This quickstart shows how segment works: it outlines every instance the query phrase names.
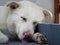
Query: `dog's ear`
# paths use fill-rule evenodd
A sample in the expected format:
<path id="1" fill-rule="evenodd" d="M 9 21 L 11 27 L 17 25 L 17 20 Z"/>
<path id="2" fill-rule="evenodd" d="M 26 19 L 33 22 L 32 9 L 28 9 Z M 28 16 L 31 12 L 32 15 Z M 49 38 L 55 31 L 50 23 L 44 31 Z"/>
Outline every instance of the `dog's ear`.
<path id="1" fill-rule="evenodd" d="M 53 23 L 54 22 L 54 18 L 52 14 L 49 10 L 45 9 L 43 9 L 43 13 L 45 17 L 46 22 L 49 23 Z"/>
<path id="2" fill-rule="evenodd" d="M 20 5 L 16 2 L 9 2 L 11 3 L 7 4 L 7 8 L 8 7 L 12 9 L 15 9 L 19 7 Z"/>

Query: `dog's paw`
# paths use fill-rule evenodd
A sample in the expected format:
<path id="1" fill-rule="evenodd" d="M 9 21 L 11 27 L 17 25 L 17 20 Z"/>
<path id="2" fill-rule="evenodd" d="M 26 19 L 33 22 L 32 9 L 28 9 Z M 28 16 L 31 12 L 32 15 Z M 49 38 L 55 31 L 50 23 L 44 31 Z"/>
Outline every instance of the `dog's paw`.
<path id="1" fill-rule="evenodd" d="M 43 34 L 39 33 L 35 33 L 32 37 L 33 40 L 38 43 L 48 44 L 48 42 L 46 38 Z"/>

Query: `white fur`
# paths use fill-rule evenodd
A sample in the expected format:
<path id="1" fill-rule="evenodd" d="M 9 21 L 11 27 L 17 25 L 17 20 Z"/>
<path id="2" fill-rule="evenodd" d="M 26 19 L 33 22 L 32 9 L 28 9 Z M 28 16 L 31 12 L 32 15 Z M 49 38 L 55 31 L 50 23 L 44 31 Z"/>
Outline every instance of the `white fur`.
<path id="1" fill-rule="evenodd" d="M 19 39 L 23 39 L 24 38 L 23 33 L 29 30 L 31 34 L 34 34 L 34 26 L 33 23 L 34 21 L 37 21 L 38 23 L 47 23 L 48 22 L 48 23 L 52 23 L 53 22 L 53 17 L 50 11 L 49 10 L 46 10 L 50 15 L 47 15 L 47 17 L 45 17 L 44 13 L 43 13 L 43 10 L 45 10 L 46 9 L 40 8 L 40 6 L 36 5 L 36 4 L 28 1 L 20 1 L 20 2 L 18 2 L 19 3 L 20 7 L 17 8 L 17 9 L 14 10 L 11 10 L 9 7 L 3 6 L 2 7 L 0 6 L 0 29 L 3 29 L 3 32 L 4 32 L 4 29 L 8 29 L 8 30 L 10 33 L 9 33 L 9 36 L 10 34 L 14 35 L 17 34 L 18 37 L 19 37 Z M 26 18 L 27 20 L 26 22 L 25 21 L 23 21 L 23 19 L 21 18 L 21 16 Z M 47 20 L 46 18 L 49 17 Z M 4 36 L 7 36 L 4 34 Z M 6 32 L 7 30 L 5 30 Z M 2 42 L 4 42 L 3 40 Z M 1 36 L 1 35 L 0 35 Z M 11 36 L 10 36 L 11 37 Z M 1 38 L 0 38 L 1 39 Z M 0 41 L 1 41 L 1 40 Z"/>

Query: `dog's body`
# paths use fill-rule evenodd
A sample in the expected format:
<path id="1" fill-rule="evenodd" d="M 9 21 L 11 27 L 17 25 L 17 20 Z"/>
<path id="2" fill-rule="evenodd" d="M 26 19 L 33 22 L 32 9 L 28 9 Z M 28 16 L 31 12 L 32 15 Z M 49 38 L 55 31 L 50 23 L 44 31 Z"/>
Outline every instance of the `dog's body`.
<path id="1" fill-rule="evenodd" d="M 20 38 L 18 39 L 23 39 L 24 38 L 23 33 L 27 32 L 28 30 L 32 36 L 33 33 L 34 35 L 34 26 L 35 26 L 39 23 L 53 23 L 53 17 L 50 11 L 45 9 L 41 8 L 35 4 L 31 2 L 27 1 L 23 1 L 16 3 L 17 2 L 12 2 L 10 3 L 6 6 L 0 6 L 0 30 L 1 28 L 0 33 L 0 43 L 5 42 L 7 42 L 9 38 L 8 37 L 13 37 L 11 36 L 12 34 L 14 38 L 15 34 L 16 35 Z M 6 33 L 9 32 L 8 35 L 10 36 L 8 36 L 4 33 Z M 8 7 L 7 8 L 7 6 L 8 6 Z"/>

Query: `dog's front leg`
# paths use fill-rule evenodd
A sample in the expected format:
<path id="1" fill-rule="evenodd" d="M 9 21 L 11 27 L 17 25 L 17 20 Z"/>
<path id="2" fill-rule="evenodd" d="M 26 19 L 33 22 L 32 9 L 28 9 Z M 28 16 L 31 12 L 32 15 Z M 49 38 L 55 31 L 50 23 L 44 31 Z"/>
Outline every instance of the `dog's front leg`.
<path id="1" fill-rule="evenodd" d="M 8 42 L 8 37 L 5 35 L 0 31 L 0 43 L 3 43 Z"/>
<path id="2" fill-rule="evenodd" d="M 32 38 L 35 42 L 39 43 L 48 44 L 48 42 L 46 38 L 43 34 L 39 33 L 35 33 Z"/>

